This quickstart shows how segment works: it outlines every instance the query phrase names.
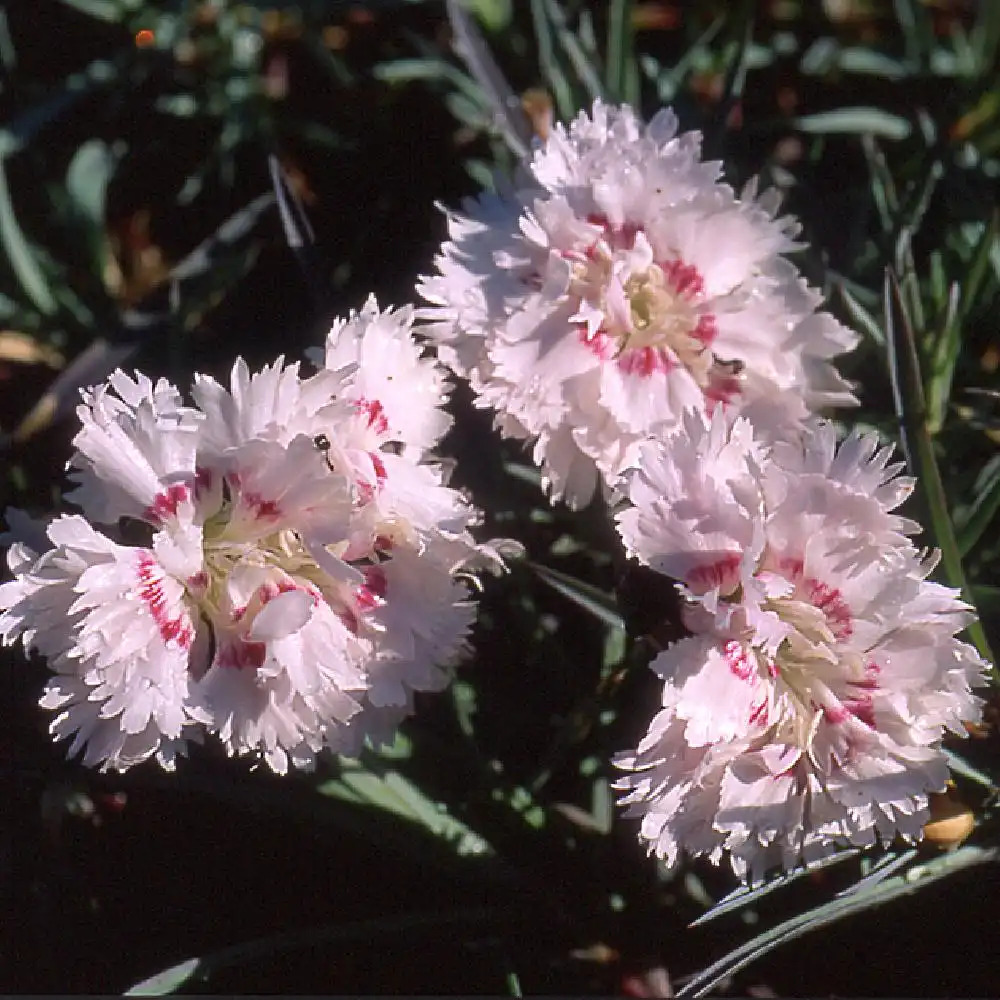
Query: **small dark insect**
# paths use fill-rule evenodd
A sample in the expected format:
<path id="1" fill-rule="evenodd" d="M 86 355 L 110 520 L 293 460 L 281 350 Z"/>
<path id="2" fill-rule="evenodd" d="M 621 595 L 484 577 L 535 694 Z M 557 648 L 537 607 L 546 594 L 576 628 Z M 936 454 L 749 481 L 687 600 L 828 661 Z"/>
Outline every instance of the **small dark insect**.
<path id="1" fill-rule="evenodd" d="M 716 359 L 716 364 L 722 369 L 732 376 L 740 376 L 745 370 L 745 363 L 739 359 L 726 360 Z"/>
<path id="2" fill-rule="evenodd" d="M 329 456 L 329 452 L 332 446 L 328 437 L 321 433 L 314 436 L 313 440 L 313 444 L 322 455 L 327 466 L 330 471 L 335 471 L 333 465 Z"/>

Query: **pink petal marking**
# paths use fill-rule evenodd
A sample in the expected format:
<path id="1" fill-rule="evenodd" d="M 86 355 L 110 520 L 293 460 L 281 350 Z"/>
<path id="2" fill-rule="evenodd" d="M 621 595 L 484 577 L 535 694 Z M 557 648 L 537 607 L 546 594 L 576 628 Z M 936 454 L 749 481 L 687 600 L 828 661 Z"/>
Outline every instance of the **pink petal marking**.
<path id="1" fill-rule="evenodd" d="M 146 605 L 158 629 L 160 636 L 165 643 L 174 643 L 182 649 L 189 650 L 194 640 L 194 631 L 185 614 L 171 617 L 162 584 L 165 574 L 155 558 L 147 552 L 142 552 L 138 558 L 137 576 L 140 587 L 138 593 Z"/>
<path id="2" fill-rule="evenodd" d="M 804 590 L 809 601 L 817 608 L 822 611 L 834 636 L 840 640 L 845 640 L 853 634 L 853 618 L 849 607 L 839 590 L 813 578 L 804 577 L 804 564 L 801 559 L 783 558 L 779 562 L 780 568 L 800 587 Z"/>
<path id="3" fill-rule="evenodd" d="M 684 263 L 678 259 L 661 262 L 658 264 L 676 293 L 684 298 L 689 300 L 704 293 L 704 280 L 695 266 Z"/>
<path id="4" fill-rule="evenodd" d="M 356 481 L 359 493 L 359 500 L 361 504 L 366 504 L 372 501 L 377 493 L 382 489 L 388 477 L 387 471 L 379 453 L 375 452 L 368 453 L 374 470 L 376 479 L 374 484 L 361 477 Z"/>
<path id="5" fill-rule="evenodd" d="M 260 520 L 273 520 L 278 519 L 281 515 L 281 511 L 276 501 L 270 500 L 264 500 L 259 494 L 245 494 L 242 498 L 244 505 L 252 511 L 255 519 Z"/>
<path id="6" fill-rule="evenodd" d="M 737 553 L 730 553 L 713 562 L 693 567 L 689 570 L 685 578 L 685 582 L 690 589 L 699 593 L 705 592 L 715 587 L 724 588 L 737 582 L 741 560 L 741 556 Z"/>
<path id="7" fill-rule="evenodd" d="M 334 613 L 348 631 L 355 635 L 358 635 L 360 628 L 359 618 L 352 609 L 345 608 Z"/>
<path id="8" fill-rule="evenodd" d="M 231 494 L 239 496 L 239 506 L 245 510 L 256 520 L 275 520 L 282 516 L 282 512 L 277 502 L 269 499 L 264 499 L 262 495 L 254 492 L 242 492 L 242 485 L 243 477 L 237 470 L 226 474 L 226 480 L 230 487 Z"/>
<path id="9" fill-rule="evenodd" d="M 693 336 L 707 347 L 715 340 L 718 334 L 717 322 L 714 314 L 708 313 L 704 313 L 699 316 L 698 322 L 695 328 L 692 332 Z"/>
<path id="10" fill-rule="evenodd" d="M 832 631 L 837 638 L 842 640 L 848 638 L 853 632 L 853 626 L 851 613 L 839 590 L 816 580 L 810 579 L 805 581 L 812 603 L 824 613 Z"/>
<path id="11" fill-rule="evenodd" d="M 749 724 L 754 725 L 766 726 L 768 721 L 768 710 L 767 699 L 765 695 L 760 702 L 752 706 L 748 720 Z"/>
<path id="12" fill-rule="evenodd" d="M 614 358 L 618 350 L 618 345 L 615 339 L 602 330 L 597 331 L 590 337 L 586 325 L 580 324 L 577 329 L 580 341 L 601 361 L 608 361 Z"/>
<path id="13" fill-rule="evenodd" d="M 741 680 L 746 681 L 751 679 L 756 673 L 756 665 L 748 655 L 746 650 L 742 644 L 735 640 L 729 640 L 723 648 L 723 654 L 731 672 Z"/>
<path id="14" fill-rule="evenodd" d="M 153 501 L 144 512 L 144 518 L 151 522 L 159 524 L 176 515 L 179 505 L 190 498 L 191 492 L 187 484 L 178 483 L 170 486 L 156 495 Z"/>
<path id="15" fill-rule="evenodd" d="M 852 697 L 843 699 L 843 704 L 848 711 L 871 728 L 876 728 L 873 693 L 880 688 L 878 677 L 881 669 L 873 662 L 868 662 L 865 666 L 865 677 L 860 680 L 853 680 L 848 682 L 849 686 L 855 690 L 856 694 Z"/>
<path id="16" fill-rule="evenodd" d="M 367 567 L 364 573 L 365 583 L 358 588 L 356 596 L 359 607 L 366 612 L 385 603 L 387 588 L 387 579 L 384 571 L 378 566 Z"/>
<path id="17" fill-rule="evenodd" d="M 267 650 L 267 643 L 262 641 L 248 641 L 238 636 L 234 637 L 230 636 L 220 645 L 215 661 L 220 667 L 243 669 L 249 668 L 256 669 L 263 665 Z M 267 582 L 259 586 L 254 593 L 249 604 L 234 607 L 230 613 L 230 620 L 234 626 L 239 624 L 245 617 L 251 605 L 257 606 L 255 614 L 268 603 L 281 594 L 293 591 L 301 591 L 311 595 L 314 604 L 322 598 L 318 589 L 311 585 L 289 580 Z"/>
<path id="18" fill-rule="evenodd" d="M 650 347 L 643 347 L 636 349 L 623 351 L 617 361 L 618 368 L 625 374 L 637 375 L 641 377 L 648 377 L 657 372 L 667 373 L 679 367 L 679 363 L 675 361 L 665 349 Z"/>
<path id="19" fill-rule="evenodd" d="M 823 705 L 821 710 L 825 720 L 832 725 L 838 725 L 846 721 L 850 714 L 848 710 L 840 703 L 835 705 Z"/>
<path id="20" fill-rule="evenodd" d="M 876 723 L 872 696 L 869 693 L 855 698 L 843 700 L 843 705 L 847 711 L 872 729 L 876 729 Z"/>
<path id="21" fill-rule="evenodd" d="M 371 401 L 361 396 L 354 404 L 357 411 L 367 417 L 369 428 L 381 435 L 388 432 L 389 426 L 382 403 L 376 399 Z"/>
<path id="22" fill-rule="evenodd" d="M 587 216 L 587 222 L 602 228 L 608 243 L 614 249 L 631 249 L 634 245 L 636 236 L 644 229 L 641 225 L 629 222 L 624 222 L 620 225 L 616 226 L 611 225 L 607 217 L 599 213 L 592 213 Z"/>

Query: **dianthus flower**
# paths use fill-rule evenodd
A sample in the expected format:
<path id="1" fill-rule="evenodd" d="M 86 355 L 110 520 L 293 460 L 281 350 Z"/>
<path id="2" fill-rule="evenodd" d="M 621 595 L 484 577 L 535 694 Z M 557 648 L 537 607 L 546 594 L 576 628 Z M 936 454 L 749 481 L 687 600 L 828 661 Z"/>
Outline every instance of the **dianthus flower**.
<path id="1" fill-rule="evenodd" d="M 928 793 L 944 790 L 948 770 L 940 743 L 946 731 L 962 737 L 981 709 L 970 688 L 984 682 L 984 665 L 973 648 L 954 637 L 973 617 L 955 591 L 926 580 L 937 559 L 920 554 L 907 536 L 918 526 L 892 512 L 913 488 L 873 435 L 853 434 L 837 448 L 832 426 L 813 423 L 797 440 L 765 446 L 748 421 L 719 412 L 710 421 L 692 412 L 666 442 L 644 445 L 641 466 L 627 483 L 631 507 L 618 515 L 619 531 L 631 556 L 679 582 L 688 636 L 662 650 L 650 666 L 663 681 L 662 707 L 635 751 L 620 755 L 616 763 L 628 772 L 618 783 L 630 815 L 641 816 L 640 838 L 670 866 L 685 852 L 720 862 L 726 854 L 738 876 L 758 878 L 771 868 L 816 860 L 842 845 L 866 846 L 897 837 L 917 841 L 928 818 Z"/>
<path id="2" fill-rule="evenodd" d="M 420 426 L 394 427 L 417 348 L 411 343 L 394 351 L 378 328 L 382 348 L 365 357 L 363 320 L 352 332 L 352 363 L 305 378 L 281 360 L 253 375 L 238 361 L 228 389 L 207 376 L 196 376 L 191 407 L 169 383 L 118 372 L 84 397 L 70 474 L 77 487 L 67 496 L 83 513 L 59 517 L 45 529 L 9 513 L 14 538 L 8 561 L 16 579 L 0 587 L 0 637 L 41 653 L 54 671 L 40 704 L 57 712 L 51 728 L 56 738 L 73 737 L 70 753 L 82 751 L 85 763 L 122 770 L 154 755 L 165 767 L 207 730 L 219 738 L 229 754 L 259 754 L 276 772 L 311 764 L 321 748 L 355 753 L 366 738 L 383 739 L 412 707 L 413 692 L 440 689 L 463 650 L 473 618 L 465 571 L 503 565 L 495 548 L 474 545 L 468 530 L 477 513 L 432 464 L 418 461 L 447 425 L 446 417 L 428 412 Z M 377 394 L 396 372 L 402 384 L 392 401 Z M 409 342 L 409 323 L 405 316 L 391 331 Z M 424 372 L 420 386 L 441 385 L 438 374 Z M 116 541 L 92 523 L 120 528 Z M 373 327 L 387 321 L 371 306 Z M 405 455 L 408 434 L 419 455 Z"/>
<path id="3" fill-rule="evenodd" d="M 534 441 L 534 456 L 553 495 L 580 507 L 588 501 L 600 477 L 610 484 L 633 462 L 641 440 L 673 430 L 685 409 L 761 403 L 780 406 L 784 423 L 800 420 L 818 407 L 853 403 L 853 396 L 829 360 L 856 345 L 856 336 L 819 308 L 821 297 L 782 255 L 796 249 L 794 220 L 777 217 L 778 196 L 770 191 L 758 196 L 752 183 L 739 196 L 720 179 L 720 163 L 702 161 L 700 133 L 678 133 L 675 114 L 663 109 L 645 126 L 630 107 L 596 103 L 567 127 L 559 125 L 535 151 L 519 189 L 470 201 L 448 218 L 449 237 L 435 261 L 437 274 L 421 279 L 418 289 L 431 305 L 420 311 L 445 363 L 471 381 L 479 405 L 497 411 L 496 424 L 505 435 Z"/>

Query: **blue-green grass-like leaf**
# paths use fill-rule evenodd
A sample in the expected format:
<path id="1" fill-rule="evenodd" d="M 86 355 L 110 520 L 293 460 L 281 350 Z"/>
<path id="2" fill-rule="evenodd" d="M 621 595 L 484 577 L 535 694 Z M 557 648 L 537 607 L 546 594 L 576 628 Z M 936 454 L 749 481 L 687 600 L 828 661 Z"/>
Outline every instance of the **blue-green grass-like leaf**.
<path id="1" fill-rule="evenodd" d="M 554 43 L 553 28 L 548 12 L 546 0 L 531 0 L 531 10 L 538 54 L 539 67 L 546 82 L 551 90 L 559 118 L 565 122 L 573 118 L 578 109 L 571 85 L 560 60 Z"/>
<path id="2" fill-rule="evenodd" d="M 541 579 L 558 592 L 610 627 L 624 630 L 626 624 L 617 609 L 617 604 L 613 596 L 590 584 L 556 570 L 528 561 L 528 565 Z"/>
<path id="3" fill-rule="evenodd" d="M 453 32 L 455 52 L 463 61 L 482 91 L 482 95 L 468 94 L 473 101 L 485 98 L 487 106 L 492 106 L 494 122 L 512 152 L 522 158 L 530 147 L 533 130 L 519 100 L 494 59 L 473 19 L 458 0 L 446 0 L 446 11 Z"/>
<path id="4" fill-rule="evenodd" d="M 998 793 L 998 784 L 988 775 L 968 763 L 963 757 L 947 748 L 941 748 L 950 769 L 956 774 L 982 786 L 992 794 Z"/>
<path id="5" fill-rule="evenodd" d="M 352 942 L 389 941 L 431 930 L 443 931 L 453 927 L 452 935 L 468 934 L 475 927 L 487 928 L 515 922 L 522 913 L 511 908 L 481 907 L 448 911 L 411 914 L 340 924 L 327 925 L 306 930 L 277 934 L 232 946 L 206 955 L 187 959 L 133 985 L 122 995 L 129 996 L 160 996 L 175 993 L 182 986 L 210 980 L 211 976 L 222 970 L 244 966 L 276 954 L 307 949 L 319 946 Z"/>
<path id="6" fill-rule="evenodd" d="M 189 982 L 198 975 L 202 967 L 202 959 L 192 958 L 185 960 L 133 985 L 122 995 L 127 996 L 160 996 L 172 994 L 185 984 Z"/>
<path id="7" fill-rule="evenodd" d="M 943 855 L 924 864 L 914 865 L 905 871 L 846 896 L 842 896 L 782 922 L 733 950 L 690 979 L 676 994 L 677 999 L 703 997 L 723 979 L 745 968 L 774 949 L 803 935 L 847 917 L 914 893 L 944 878 L 979 865 L 995 862 L 1000 855 L 1000 850 L 968 845 L 949 854 Z"/>
<path id="8" fill-rule="evenodd" d="M 940 550 L 943 568 L 949 584 L 961 590 L 966 600 L 973 601 L 965 576 L 961 553 L 955 535 L 948 503 L 927 422 L 927 407 L 916 342 L 920 321 L 911 314 L 910 306 L 894 273 L 888 270 L 884 281 L 884 310 L 890 374 L 895 408 L 899 420 L 908 466 L 917 479 L 928 510 L 935 542 Z M 991 650 L 983 626 L 977 619 L 967 626 L 968 636 L 996 676 Z"/>
<path id="9" fill-rule="evenodd" d="M 912 125 L 907 119 L 879 108 L 866 106 L 840 108 L 796 117 L 792 120 L 792 124 L 801 131 L 812 134 L 848 134 L 853 135 L 866 134 L 896 141 L 906 139 L 912 132 Z"/>
<path id="10" fill-rule="evenodd" d="M 851 858 L 857 857 L 861 852 L 856 848 L 848 848 L 817 861 L 808 866 L 801 866 L 764 882 L 748 885 L 741 885 L 720 900 L 708 911 L 689 924 L 692 929 L 715 920 L 723 915 L 737 911 L 776 891 L 787 887 L 803 877 Z"/>
<path id="11" fill-rule="evenodd" d="M 370 766 L 370 756 L 366 755 L 362 760 L 343 760 L 340 775 L 319 785 L 317 791 L 323 796 L 358 804 L 365 804 L 420 826 L 434 837 L 450 845 L 458 856 L 491 856 L 496 853 L 490 844 L 467 826 L 447 812 L 443 805 L 430 799 L 410 780 L 394 769 Z"/>
<path id="12" fill-rule="evenodd" d="M 886 854 L 875 862 L 870 871 L 857 882 L 836 894 L 838 898 L 851 896 L 868 889 L 883 881 L 913 861 L 918 853 L 917 848 L 910 848 L 901 852 L 891 851 Z"/>
<path id="13" fill-rule="evenodd" d="M 839 289 L 840 295 L 853 323 L 865 333 L 871 342 L 878 348 L 885 349 L 886 344 L 884 331 L 873 314 L 863 306 L 845 284 L 840 284 Z"/>
<path id="14" fill-rule="evenodd" d="M 80 101 L 95 91 L 118 81 L 123 59 L 110 60 L 97 60 L 88 65 L 84 70 L 66 77 L 55 90 L 55 95 L 49 99 L 24 111 L 8 122 L 0 131 L 0 156 L 10 156 L 24 149 L 45 128 L 60 118 Z"/>
<path id="15" fill-rule="evenodd" d="M 548 13 L 556 33 L 556 37 L 574 70 L 592 100 L 604 96 L 605 91 L 596 68 L 576 34 L 570 29 L 564 7 L 556 0 L 546 0 Z"/>
<path id="16" fill-rule="evenodd" d="M 726 23 L 726 18 L 720 14 L 711 23 L 677 61 L 668 66 L 664 66 L 649 54 L 642 54 L 639 58 L 639 65 L 646 77 L 655 82 L 658 98 L 664 105 L 673 102 L 684 80 L 690 72 L 708 59 L 710 51 L 709 47 Z"/>
<path id="17" fill-rule="evenodd" d="M 611 0 L 608 17 L 607 72 L 607 85 L 610 92 L 620 99 L 631 103 L 636 99 L 635 86 L 630 79 L 635 69 L 633 50 L 633 31 L 631 22 L 633 7 L 631 0 Z"/>
<path id="18" fill-rule="evenodd" d="M 64 5 L 96 19 L 115 24 L 124 20 L 128 13 L 128 7 L 135 5 L 127 5 L 117 0 L 58 0 Z"/>
<path id="19" fill-rule="evenodd" d="M 83 143 L 77 150 L 70 162 L 66 175 L 66 187 L 75 207 L 93 227 L 103 226 L 107 187 L 119 158 L 116 152 L 100 139 L 92 139 Z"/>
<path id="20" fill-rule="evenodd" d="M 0 243 L 23 291 L 38 311 L 46 316 L 53 316 L 58 310 L 58 306 L 33 246 L 22 230 L 15 213 L 2 156 L 0 158 Z"/>
<path id="21" fill-rule="evenodd" d="M 993 463 L 976 484 L 976 495 L 962 522 L 959 523 L 957 532 L 959 549 L 963 556 L 968 555 L 975 547 L 1000 510 L 1000 463 Z"/>

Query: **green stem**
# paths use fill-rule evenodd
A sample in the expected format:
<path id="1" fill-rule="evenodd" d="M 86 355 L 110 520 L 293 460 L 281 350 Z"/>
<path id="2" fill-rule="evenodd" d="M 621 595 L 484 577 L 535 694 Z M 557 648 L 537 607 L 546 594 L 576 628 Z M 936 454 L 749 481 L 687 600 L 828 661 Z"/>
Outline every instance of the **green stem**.
<path id="1" fill-rule="evenodd" d="M 928 424 L 926 399 L 910 311 L 898 280 L 891 270 L 887 272 L 884 290 L 884 308 L 890 367 L 896 410 L 900 421 L 903 441 L 911 471 L 919 481 L 927 508 L 935 541 L 941 553 L 942 566 L 949 585 L 960 590 L 964 601 L 975 606 L 965 574 L 960 551 L 956 538 Z M 978 619 L 967 626 L 968 636 L 988 665 L 989 674 L 995 685 L 1000 683 L 992 652 L 981 623 Z"/>

